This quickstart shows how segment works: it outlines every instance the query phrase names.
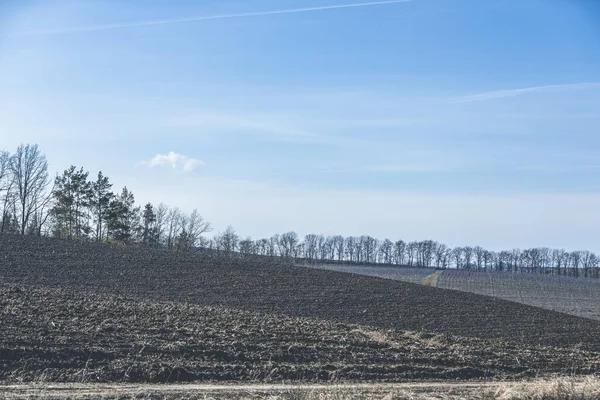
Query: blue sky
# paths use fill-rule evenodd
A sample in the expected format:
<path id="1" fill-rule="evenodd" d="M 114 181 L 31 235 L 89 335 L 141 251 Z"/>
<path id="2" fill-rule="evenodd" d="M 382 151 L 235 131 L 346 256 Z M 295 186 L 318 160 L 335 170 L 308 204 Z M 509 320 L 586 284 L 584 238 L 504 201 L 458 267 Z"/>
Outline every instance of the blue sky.
<path id="1" fill-rule="evenodd" d="M 0 3 L 0 147 L 11 151 L 21 142 L 38 142 L 48 157 L 53 173 L 74 165 L 110 176 L 118 189 L 127 184 L 140 202 L 163 202 L 189 210 L 195 207 L 220 230 L 230 223 L 243 235 L 262 236 L 285 231 L 361 234 L 410 240 L 432 238 L 452 245 L 479 244 L 492 248 L 539 246 L 600 249 L 600 3 L 593 0 L 418 0 L 395 2 L 358 0 L 48 1 L 15 1 Z"/>

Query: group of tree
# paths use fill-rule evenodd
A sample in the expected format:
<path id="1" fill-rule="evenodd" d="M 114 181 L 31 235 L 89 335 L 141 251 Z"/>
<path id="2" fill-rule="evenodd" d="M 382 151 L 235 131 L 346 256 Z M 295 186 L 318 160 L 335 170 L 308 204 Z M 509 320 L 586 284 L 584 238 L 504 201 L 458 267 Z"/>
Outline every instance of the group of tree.
<path id="1" fill-rule="evenodd" d="M 0 150 L 0 204 L 1 210 L 0 233 L 41 234 L 41 229 L 48 216 L 47 209 L 51 201 L 51 195 L 48 190 L 50 182 L 46 158 L 40 151 L 37 145 L 20 145 L 13 155 Z"/>
<path id="2" fill-rule="evenodd" d="M 88 171 L 72 166 L 53 179 L 49 178 L 47 159 L 36 145 L 20 145 L 14 154 L 0 152 L 0 233 L 7 233 L 54 236 L 59 238 L 104 241 L 128 244 L 135 243 L 180 251 L 201 248 L 234 254 L 280 257 L 311 263 L 343 263 L 375 265 L 450 268 L 479 271 L 495 271 L 521 273 L 535 273 L 600 278 L 600 257 L 589 251 L 567 251 L 560 249 L 538 248 L 494 252 L 480 247 L 450 247 L 431 240 L 407 242 L 387 239 L 379 240 L 370 236 L 352 236 L 308 234 L 301 238 L 294 231 L 256 240 L 249 238 L 241 239 L 231 226 L 209 239 L 204 235 L 211 231 L 211 225 L 195 209 L 189 214 L 161 203 L 157 207 L 147 202 L 143 207 L 136 205 L 133 193 L 126 186 L 118 193 L 113 192 L 109 178 L 99 171 L 95 179 L 90 180 Z"/>
<path id="3" fill-rule="evenodd" d="M 389 239 L 379 240 L 370 236 L 357 236 L 344 237 L 340 235 L 327 236 L 316 234 L 308 234 L 302 239 L 294 232 L 288 232 L 283 234 L 257 240 L 250 238 L 240 240 L 233 228 L 229 227 L 224 233 L 217 234 L 207 245 L 215 250 L 236 251 L 245 254 L 290 258 L 309 263 L 340 263 L 360 265 L 376 265 L 463 269 L 472 271 L 552 274 L 591 278 L 600 278 L 600 257 L 589 251 L 576 251 L 568 252 L 562 249 L 539 248 L 519 249 L 498 252 L 487 250 L 479 246 L 472 247 L 468 246 L 451 248 L 444 244 L 430 240 L 407 242 L 400 240 L 394 242 Z"/>
<path id="4" fill-rule="evenodd" d="M 188 214 L 176 208 L 171 208 L 161 203 L 155 208 L 150 202 L 141 207 L 136 205 L 133 193 L 126 186 L 118 193 L 113 192 L 109 178 L 99 171 L 95 179 L 89 179 L 89 173 L 82 168 L 70 167 L 52 181 L 49 177 L 46 158 L 36 145 L 21 145 L 13 155 L 5 152 L 0 153 L 0 196 L 2 216 L 0 233 L 11 233 L 53 236 L 59 238 L 117 242 L 127 244 L 137 242 L 150 246 L 163 246 L 170 249 L 183 250 L 204 245 L 206 239 L 201 236 L 211 230 L 210 224 L 195 210 Z"/>

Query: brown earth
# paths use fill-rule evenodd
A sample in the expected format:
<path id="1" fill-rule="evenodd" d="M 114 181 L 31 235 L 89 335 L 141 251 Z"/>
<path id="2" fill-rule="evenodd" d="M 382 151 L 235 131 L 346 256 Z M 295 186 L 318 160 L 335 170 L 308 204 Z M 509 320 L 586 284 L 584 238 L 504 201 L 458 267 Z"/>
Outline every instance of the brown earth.
<path id="1" fill-rule="evenodd" d="M 5 282 L 39 284 L 78 288 L 150 299 L 188 302 L 194 304 L 216 306 L 305 317 L 322 318 L 338 322 L 364 325 L 387 329 L 431 332 L 471 337 L 501 339 L 530 344 L 557 346 L 579 346 L 600 351 L 600 322 L 484 296 L 371 277 L 287 265 L 275 259 L 225 257 L 209 254 L 192 255 L 158 250 L 41 238 L 0 235 L 0 279 Z"/>
<path id="2" fill-rule="evenodd" d="M 28 237 L 0 236 L 0 323 L 0 381 L 137 382 L 214 381 L 380 381 L 482 379 L 509 379 L 552 374 L 588 374 L 600 369 L 600 322 L 584 319 L 488 297 L 375 278 L 293 266 L 265 258 L 222 257 L 215 254 L 180 254 L 157 250 Z"/>
<path id="3" fill-rule="evenodd" d="M 589 374 L 600 369 L 600 354 L 590 351 L 532 346 L 525 349 L 521 344 L 442 335 L 389 331 L 312 319 L 279 316 L 173 302 L 148 301 L 81 291 L 0 283 L 0 318 L 3 328 L 0 344 L 0 381 L 19 382 L 146 382 L 247 381 L 273 382 L 290 381 L 318 382 L 337 381 L 394 381 L 478 379 L 515 379 L 554 374 Z"/>

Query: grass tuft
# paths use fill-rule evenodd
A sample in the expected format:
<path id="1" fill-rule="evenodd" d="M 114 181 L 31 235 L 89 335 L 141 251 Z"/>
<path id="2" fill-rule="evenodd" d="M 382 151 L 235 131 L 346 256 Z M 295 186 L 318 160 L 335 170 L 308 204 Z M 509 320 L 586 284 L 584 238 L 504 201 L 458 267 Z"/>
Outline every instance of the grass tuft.
<path id="1" fill-rule="evenodd" d="M 600 378 L 591 376 L 583 379 L 569 378 L 559 378 L 546 380 L 542 380 L 530 383 L 503 387 L 497 390 L 490 398 L 496 400 L 595 400 L 600 399 Z"/>

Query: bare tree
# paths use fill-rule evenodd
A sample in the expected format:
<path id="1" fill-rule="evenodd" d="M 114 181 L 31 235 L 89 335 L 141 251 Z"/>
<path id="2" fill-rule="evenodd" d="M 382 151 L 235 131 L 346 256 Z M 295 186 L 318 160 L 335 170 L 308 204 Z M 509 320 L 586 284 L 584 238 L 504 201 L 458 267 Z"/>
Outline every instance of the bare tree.
<path id="1" fill-rule="evenodd" d="M 2 203 L 0 233 L 4 233 L 7 229 L 11 221 L 14 216 L 11 210 L 13 203 L 14 197 L 11 189 L 14 183 L 14 181 L 10 173 L 10 163 L 11 159 L 9 153 L 2 151 L 0 154 L 0 200 Z"/>
<path id="2" fill-rule="evenodd" d="M 239 244 L 239 249 L 240 253 L 245 255 L 254 254 L 255 250 L 255 247 L 254 242 L 251 237 L 247 237 L 246 239 L 240 241 Z"/>
<path id="3" fill-rule="evenodd" d="M 356 252 L 356 240 L 354 237 L 350 236 L 345 239 L 345 244 L 347 260 L 351 262 L 355 262 Z"/>
<path id="4" fill-rule="evenodd" d="M 394 247 L 394 260 L 396 265 L 404 265 L 406 262 L 406 244 L 403 240 L 399 240 L 395 242 Z"/>
<path id="5" fill-rule="evenodd" d="M 20 145 L 17 149 L 16 153 L 10 158 L 9 168 L 14 182 L 14 186 L 19 224 L 20 233 L 24 235 L 30 219 L 32 215 L 47 204 L 49 196 L 46 191 L 49 184 L 48 171 L 48 167 L 46 158 L 40 151 L 37 145 Z"/>
<path id="6" fill-rule="evenodd" d="M 443 244 L 436 243 L 436 245 L 434 249 L 434 253 L 435 263 L 437 268 L 444 268 L 447 266 L 448 254 L 449 250 L 447 246 Z"/>
<path id="7" fill-rule="evenodd" d="M 199 213 L 197 209 L 194 209 L 187 219 L 187 223 L 184 228 L 187 232 L 187 237 L 188 241 L 187 246 L 189 248 L 197 246 L 198 243 L 202 235 L 206 233 L 211 231 L 211 224 L 202 217 Z"/>
<path id="8" fill-rule="evenodd" d="M 390 240 L 386 238 L 381 244 L 379 248 L 379 260 L 381 263 L 389 265 L 392 264 L 393 248 L 393 242 Z"/>
<path id="9" fill-rule="evenodd" d="M 463 254 L 464 268 L 467 269 L 471 269 L 472 265 L 472 261 L 474 253 L 474 249 L 469 246 L 467 246 L 463 248 Z"/>
<path id="10" fill-rule="evenodd" d="M 4 151 L 0 151 L 0 196 L 2 196 L 2 193 L 7 191 L 10 185 L 9 175 L 10 159 L 10 154 Z"/>
<path id="11" fill-rule="evenodd" d="M 238 247 L 239 237 L 235 231 L 232 226 L 228 226 L 222 236 L 223 251 L 232 252 L 236 251 Z"/>
<path id="12" fill-rule="evenodd" d="M 581 254 L 581 265 L 583 269 L 584 277 L 589 278 L 593 269 L 597 267 L 598 263 L 598 259 L 596 255 L 589 251 L 582 251 Z"/>
<path id="13" fill-rule="evenodd" d="M 332 238 L 335 254 L 337 258 L 337 261 L 341 261 L 344 259 L 345 249 L 345 242 L 344 237 L 340 235 L 337 235 Z"/>
<path id="14" fill-rule="evenodd" d="M 475 254 L 475 259 L 476 267 L 478 271 L 483 271 L 485 251 L 481 246 L 477 246 L 473 248 L 474 256 Z"/>
<path id="15" fill-rule="evenodd" d="M 304 239 L 305 251 L 305 256 L 308 261 L 313 261 L 317 258 L 318 246 L 318 235 L 314 234 L 307 234 Z"/>
<path id="16" fill-rule="evenodd" d="M 165 231 L 167 222 L 167 216 L 169 209 L 164 203 L 160 203 L 156 209 L 156 218 L 155 227 L 156 241 L 158 245 L 161 245 Z"/>
<path id="17" fill-rule="evenodd" d="M 177 208 L 173 208 L 168 211 L 166 216 L 167 242 L 167 248 L 171 249 L 175 244 L 175 240 L 178 236 L 180 232 L 181 226 L 182 215 L 181 211 Z"/>
<path id="18" fill-rule="evenodd" d="M 280 242 L 282 252 L 281 253 L 282 257 L 290 258 L 295 256 L 296 252 L 296 248 L 299 242 L 299 237 L 295 232 L 291 231 L 282 234 L 279 239 L 279 244 Z"/>

